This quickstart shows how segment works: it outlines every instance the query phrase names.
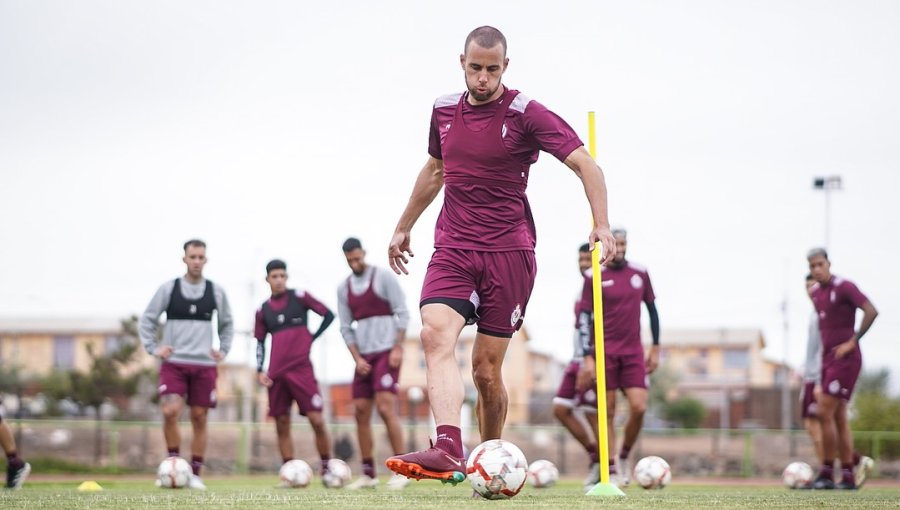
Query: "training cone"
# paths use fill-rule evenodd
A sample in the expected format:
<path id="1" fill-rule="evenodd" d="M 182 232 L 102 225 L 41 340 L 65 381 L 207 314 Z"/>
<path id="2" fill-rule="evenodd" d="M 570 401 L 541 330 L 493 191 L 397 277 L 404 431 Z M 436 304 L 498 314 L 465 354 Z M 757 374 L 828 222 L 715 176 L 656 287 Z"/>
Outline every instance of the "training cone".
<path id="1" fill-rule="evenodd" d="M 86 481 L 78 485 L 77 490 L 81 492 L 89 492 L 102 491 L 103 489 L 97 482 L 93 481 Z"/>
<path id="2" fill-rule="evenodd" d="M 586 493 L 587 496 L 625 496 L 625 493 L 615 485 L 610 483 L 605 483 L 599 482 Z"/>

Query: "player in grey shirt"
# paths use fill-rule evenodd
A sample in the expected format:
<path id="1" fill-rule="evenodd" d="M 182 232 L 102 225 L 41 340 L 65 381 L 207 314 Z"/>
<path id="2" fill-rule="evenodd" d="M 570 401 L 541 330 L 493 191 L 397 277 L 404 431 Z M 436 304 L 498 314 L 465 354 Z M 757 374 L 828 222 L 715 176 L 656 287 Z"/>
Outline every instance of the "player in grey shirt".
<path id="1" fill-rule="evenodd" d="M 409 320 L 409 314 L 404 294 L 396 278 L 389 271 L 366 265 L 365 253 L 358 239 L 348 238 L 342 247 L 347 262 L 353 273 L 338 286 L 338 310 L 341 333 L 356 363 L 352 388 L 362 465 L 362 476 L 346 487 L 352 489 L 374 488 L 378 483 L 373 455 L 373 440 L 371 428 L 371 416 L 374 405 L 385 424 L 394 455 L 402 453 L 402 429 L 396 409 L 399 373 L 403 355 L 402 345 Z M 388 482 L 388 489 L 401 489 L 409 484 L 409 478 L 395 474 Z"/>
<path id="2" fill-rule="evenodd" d="M 189 486 L 195 489 L 206 489 L 199 476 L 205 452 L 207 435 L 206 428 L 208 409 L 216 406 L 217 363 L 224 359 L 230 348 L 233 335 L 233 318 L 224 292 L 220 287 L 205 279 L 202 274 L 206 261 L 206 244 L 195 239 L 184 243 L 184 260 L 188 272 L 183 276 L 165 283 L 159 288 L 141 317 L 139 327 L 141 340 L 147 352 L 161 359 L 159 389 L 161 406 L 164 419 L 163 430 L 169 456 L 180 456 L 180 436 L 178 420 L 185 403 L 189 406 L 192 426 L 191 462 L 193 473 Z M 213 347 L 214 336 L 211 322 L 214 317 L 217 322 L 219 349 Z M 167 315 L 161 340 L 157 340 L 162 313 Z"/>
<path id="3" fill-rule="evenodd" d="M 816 396 L 820 382 L 821 366 L 821 339 L 818 316 L 817 312 L 813 309 L 809 320 L 806 355 L 804 366 L 804 382 L 801 393 L 801 413 L 805 427 L 813 443 L 818 460 L 821 464 L 823 458 L 823 451 L 821 423 L 816 412 Z M 806 288 L 808 294 L 815 281 L 809 273 L 806 278 Z"/>

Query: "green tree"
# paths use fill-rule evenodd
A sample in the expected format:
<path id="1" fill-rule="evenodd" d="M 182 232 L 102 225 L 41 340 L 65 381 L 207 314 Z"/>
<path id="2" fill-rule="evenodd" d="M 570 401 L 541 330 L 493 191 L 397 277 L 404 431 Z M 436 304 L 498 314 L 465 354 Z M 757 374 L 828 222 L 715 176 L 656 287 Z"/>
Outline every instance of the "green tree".
<path id="1" fill-rule="evenodd" d="M 680 424 L 681 428 L 694 429 L 699 427 L 706 415 L 706 410 L 702 403 L 698 400 L 690 397 L 681 397 L 668 404 L 665 411 L 667 420 Z"/>
<path id="2" fill-rule="evenodd" d="M 889 391 L 890 373 L 886 368 L 873 372 L 863 372 L 858 379 L 852 406 L 851 428 L 856 431 L 893 431 L 900 430 L 900 398 L 890 395 Z M 900 453 L 900 442 L 884 442 L 880 453 L 889 457 L 897 457 Z M 863 453 L 872 454 L 872 444 L 868 441 L 857 441 L 856 445 Z"/>

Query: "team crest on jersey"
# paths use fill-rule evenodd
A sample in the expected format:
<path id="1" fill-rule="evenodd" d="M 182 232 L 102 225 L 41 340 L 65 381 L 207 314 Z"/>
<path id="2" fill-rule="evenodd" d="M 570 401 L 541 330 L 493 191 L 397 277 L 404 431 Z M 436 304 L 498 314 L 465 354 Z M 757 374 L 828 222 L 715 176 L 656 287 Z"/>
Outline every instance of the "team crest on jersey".
<path id="1" fill-rule="evenodd" d="M 633 288 L 638 289 L 640 289 L 643 285 L 643 281 L 639 274 L 635 274 L 631 277 L 630 282 Z"/>
<path id="2" fill-rule="evenodd" d="M 511 315 L 511 321 L 510 319 L 511 326 L 515 326 L 519 321 L 521 319 L 522 315 L 521 305 L 517 304 Z"/>
<path id="3" fill-rule="evenodd" d="M 192 316 L 193 315 L 197 313 L 197 307 L 195 304 L 191 304 L 189 307 L 189 312 Z"/>
<path id="4" fill-rule="evenodd" d="M 285 320 L 285 318 L 284 314 L 279 314 L 277 317 L 277 321 L 279 324 L 283 324 Z"/>
<path id="5" fill-rule="evenodd" d="M 505 122 L 502 126 L 501 133 L 501 138 L 505 138 L 507 134 L 507 130 L 508 131 L 506 123 Z"/>

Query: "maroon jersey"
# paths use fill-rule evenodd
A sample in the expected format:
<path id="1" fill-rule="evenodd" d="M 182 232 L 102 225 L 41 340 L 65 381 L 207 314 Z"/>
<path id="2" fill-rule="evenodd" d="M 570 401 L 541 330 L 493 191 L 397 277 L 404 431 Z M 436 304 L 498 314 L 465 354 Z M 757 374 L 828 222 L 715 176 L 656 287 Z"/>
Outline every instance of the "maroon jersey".
<path id="1" fill-rule="evenodd" d="M 536 240 L 535 228 L 525 191 L 527 186 L 530 165 L 536 161 L 541 149 L 562 161 L 583 144 L 569 125 L 542 105 L 513 90 L 506 89 L 503 96 L 487 104 L 474 106 L 468 103 L 465 94 L 460 93 L 442 97 L 436 101 L 432 115 L 428 154 L 444 162 L 444 204 L 435 227 L 435 247 L 442 247 L 483 251 L 533 250 Z"/>
<path id="2" fill-rule="evenodd" d="M 281 322 L 289 322 L 301 315 L 303 320 L 298 320 L 294 323 L 281 328 L 272 328 L 267 325 L 265 310 L 261 307 L 256 313 L 254 337 L 258 340 L 265 340 L 266 334 L 271 332 L 272 338 L 272 344 L 268 374 L 270 378 L 274 379 L 291 371 L 302 365 L 310 364 L 309 353 L 313 339 L 305 320 L 307 309 L 324 317 L 329 311 L 327 307 L 307 292 L 300 290 L 290 290 L 280 295 L 271 297 L 266 303 L 266 308 L 276 312 L 287 311 L 290 303 L 289 293 L 293 292 L 302 310 L 298 313 L 292 313 Z"/>
<path id="3" fill-rule="evenodd" d="M 855 334 L 855 322 L 856 310 L 866 303 L 868 299 L 853 283 L 834 275 L 830 281 L 824 285 L 817 283 L 813 286 L 811 292 L 813 303 L 818 315 L 823 351 L 823 362 L 834 359 L 833 350 L 836 346 L 849 340 Z M 859 346 L 850 356 L 859 356 Z"/>
<path id="4" fill-rule="evenodd" d="M 347 295 L 347 303 L 353 315 L 353 320 L 358 321 L 372 317 L 381 316 L 393 316 L 394 314 L 391 304 L 389 301 L 377 295 L 374 290 L 374 281 L 376 269 L 373 267 L 367 289 L 362 294 L 358 295 L 354 294 L 351 285 L 350 277 L 346 279 Z"/>
<path id="5" fill-rule="evenodd" d="M 655 299 L 648 272 L 643 268 L 627 261 L 622 266 L 616 267 L 611 266 L 602 268 L 603 315 L 604 331 L 604 347 L 606 355 L 620 355 L 644 352 L 641 342 L 640 308 L 642 303 L 651 304 Z M 581 306 L 583 310 L 592 309 L 593 293 L 591 271 L 585 271 L 585 281 Z M 593 334 L 590 345 L 593 346 Z"/>

